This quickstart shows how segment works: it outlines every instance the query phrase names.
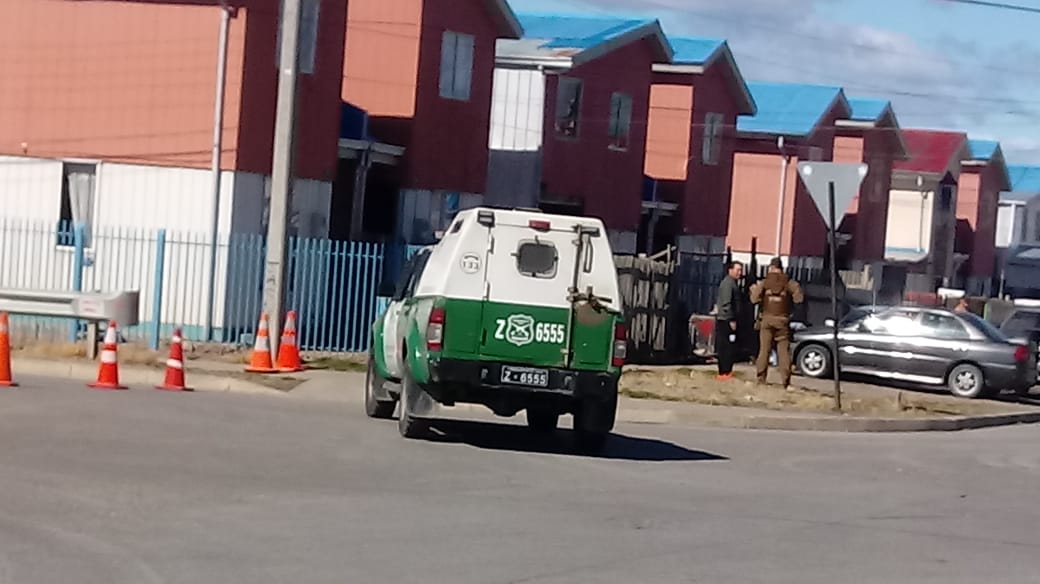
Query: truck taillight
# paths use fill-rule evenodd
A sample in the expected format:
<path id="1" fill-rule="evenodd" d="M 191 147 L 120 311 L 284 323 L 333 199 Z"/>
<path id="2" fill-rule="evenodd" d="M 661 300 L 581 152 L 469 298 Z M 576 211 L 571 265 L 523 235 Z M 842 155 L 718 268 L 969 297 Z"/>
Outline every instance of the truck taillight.
<path id="1" fill-rule="evenodd" d="M 443 336 L 446 317 L 444 308 L 440 307 L 434 307 L 431 311 L 428 322 L 426 338 L 427 348 L 430 351 L 441 351 L 443 347 Z"/>
<path id="2" fill-rule="evenodd" d="M 1014 354 L 1014 360 L 1018 363 L 1022 363 L 1028 361 L 1029 355 L 1029 349 L 1025 346 L 1020 345 L 1016 347 Z"/>
<path id="3" fill-rule="evenodd" d="M 612 361 L 613 366 L 618 367 L 623 366 L 627 355 L 627 328 L 625 324 L 619 323 L 615 325 Z"/>

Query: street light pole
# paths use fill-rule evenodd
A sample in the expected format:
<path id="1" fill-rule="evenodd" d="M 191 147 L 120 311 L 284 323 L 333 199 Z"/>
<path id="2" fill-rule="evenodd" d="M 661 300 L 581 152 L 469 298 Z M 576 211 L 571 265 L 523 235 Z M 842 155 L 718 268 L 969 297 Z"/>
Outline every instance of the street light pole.
<path id="1" fill-rule="evenodd" d="M 295 148 L 295 128 L 299 51 L 299 37 L 301 18 L 301 0 L 283 0 L 282 5 L 277 104 L 273 148 L 273 156 L 263 293 L 263 307 L 268 316 L 269 336 L 278 343 L 284 297 L 284 272 L 287 224 L 293 181 L 293 160 Z"/>

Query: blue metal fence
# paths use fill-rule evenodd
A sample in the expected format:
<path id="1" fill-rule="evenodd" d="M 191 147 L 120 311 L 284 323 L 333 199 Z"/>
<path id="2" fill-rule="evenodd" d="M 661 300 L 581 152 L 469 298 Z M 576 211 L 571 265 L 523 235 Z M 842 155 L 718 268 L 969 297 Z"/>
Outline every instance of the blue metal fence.
<path id="1" fill-rule="evenodd" d="M 0 287 L 98 290 L 138 290 L 141 295 L 139 325 L 122 329 L 124 339 L 145 341 L 154 348 L 178 326 L 188 339 L 242 345 L 251 343 L 261 314 L 265 247 L 264 236 L 249 234 L 224 235 L 217 240 L 214 301 L 208 306 L 206 295 L 211 240 L 202 234 L 111 228 L 90 229 L 89 239 L 68 226 L 0 219 Z M 370 243 L 292 237 L 287 243 L 286 306 L 298 314 L 298 337 L 303 351 L 353 352 L 367 350 L 370 327 L 381 304 L 379 295 L 386 283 L 395 280 L 403 262 L 418 248 Z M 56 319 L 14 317 L 12 324 L 16 331 L 36 337 L 50 336 L 57 340 L 68 334 L 70 323 Z M 73 324 L 72 336 L 83 334 L 82 328 Z"/>

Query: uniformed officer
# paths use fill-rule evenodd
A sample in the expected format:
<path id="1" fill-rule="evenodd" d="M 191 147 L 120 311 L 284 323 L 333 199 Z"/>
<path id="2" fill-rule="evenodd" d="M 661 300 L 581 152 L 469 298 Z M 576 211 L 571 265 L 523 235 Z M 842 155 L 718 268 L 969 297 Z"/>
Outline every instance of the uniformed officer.
<path id="1" fill-rule="evenodd" d="M 765 383 L 767 379 L 770 355 L 775 341 L 783 387 L 789 386 L 792 373 L 792 366 L 790 348 L 790 317 L 795 304 L 804 303 L 804 295 L 799 284 L 784 273 L 782 260 L 774 257 L 770 262 L 766 277 L 752 286 L 750 292 L 751 302 L 759 307 L 759 318 L 756 325 L 759 330 L 760 346 L 756 363 L 758 383 Z"/>

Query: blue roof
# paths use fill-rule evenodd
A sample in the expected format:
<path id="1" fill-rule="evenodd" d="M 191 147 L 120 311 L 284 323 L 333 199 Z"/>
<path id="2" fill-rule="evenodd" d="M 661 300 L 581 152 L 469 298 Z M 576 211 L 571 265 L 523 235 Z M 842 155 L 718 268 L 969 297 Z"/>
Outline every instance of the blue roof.
<path id="1" fill-rule="evenodd" d="M 593 59 L 639 38 L 652 38 L 656 41 L 655 62 L 671 62 L 672 51 L 658 20 L 633 17 L 609 17 L 578 15 L 536 14 L 526 13 L 516 15 L 524 33 L 520 41 L 498 40 L 496 53 L 498 57 L 519 58 L 563 58 L 575 60 L 573 64 L 577 66 L 581 54 L 585 60 Z"/>
<path id="2" fill-rule="evenodd" d="M 890 102 L 884 99 L 864 98 L 849 96 L 848 100 L 851 110 L 851 114 L 849 119 L 856 121 L 879 121 L 882 116 L 890 106 Z"/>
<path id="3" fill-rule="evenodd" d="M 844 93 L 840 87 L 780 83 L 751 82 L 747 84 L 750 90 L 758 111 L 756 115 L 739 115 L 737 126 L 738 131 L 744 132 L 777 134 L 795 136 L 809 136 L 836 100 L 844 100 Z"/>
<path id="4" fill-rule="evenodd" d="M 985 140 L 969 140 L 968 145 L 972 159 L 983 161 L 990 161 L 995 155 L 999 147 L 999 143 L 995 141 Z"/>
<path id="5" fill-rule="evenodd" d="M 1011 191 L 1016 192 L 1025 192 L 1040 193 L 1040 166 L 1009 165 L 1008 170 L 1010 175 Z"/>
<path id="6" fill-rule="evenodd" d="M 588 49 L 596 46 L 655 22 L 651 19 L 610 18 L 604 17 L 552 15 L 518 14 L 518 18 L 524 30 L 524 38 L 545 40 L 543 47 L 554 48 Z"/>
<path id="7" fill-rule="evenodd" d="M 703 65 L 725 44 L 725 40 L 683 37 L 669 37 L 669 41 L 672 46 L 674 53 L 673 62 L 676 64 Z"/>

